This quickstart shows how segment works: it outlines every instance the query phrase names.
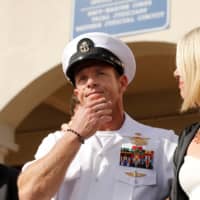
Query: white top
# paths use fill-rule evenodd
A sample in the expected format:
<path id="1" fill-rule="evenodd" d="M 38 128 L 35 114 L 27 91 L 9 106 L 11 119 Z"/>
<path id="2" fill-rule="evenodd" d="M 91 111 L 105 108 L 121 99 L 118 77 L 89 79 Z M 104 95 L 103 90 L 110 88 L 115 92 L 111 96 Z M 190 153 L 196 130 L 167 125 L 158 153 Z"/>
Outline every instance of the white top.
<path id="1" fill-rule="evenodd" d="M 179 181 L 182 188 L 188 196 L 190 200 L 199 200 L 200 198 L 200 159 L 196 158 L 192 156 L 186 155 L 184 159 L 184 162 L 180 169 L 179 176 Z"/>
<path id="2" fill-rule="evenodd" d="M 163 200 L 169 195 L 170 189 L 170 184 L 173 177 L 173 167 L 172 160 L 174 151 L 177 144 L 177 137 L 173 131 L 143 125 L 135 121 L 125 113 L 125 122 L 119 130 L 113 131 L 99 131 L 93 136 L 86 140 L 85 143 L 81 147 L 75 158 L 70 165 L 66 174 L 63 182 L 59 190 L 52 200 L 124 200 L 156 200 Z M 128 165 L 124 166 L 120 165 L 121 161 L 120 153 L 123 146 L 133 146 L 133 136 L 138 136 L 138 132 L 142 138 L 147 138 L 147 144 L 141 148 L 154 152 L 153 161 L 150 159 L 153 169 L 136 168 Z M 35 156 L 35 159 L 39 159 L 49 152 L 58 140 L 62 138 L 63 133 L 59 131 L 50 134 L 44 139 Z M 137 177 L 133 175 L 135 173 L 142 175 Z M 144 162 L 149 162 L 145 160 Z M 23 170 L 26 168 L 26 165 Z"/>

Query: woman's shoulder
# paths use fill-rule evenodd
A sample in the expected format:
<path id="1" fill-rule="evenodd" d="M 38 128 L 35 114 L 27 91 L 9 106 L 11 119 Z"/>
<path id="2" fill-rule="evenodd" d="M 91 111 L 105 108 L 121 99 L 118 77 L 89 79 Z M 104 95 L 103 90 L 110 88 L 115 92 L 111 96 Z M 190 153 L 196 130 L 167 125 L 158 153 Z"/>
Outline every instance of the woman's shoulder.
<path id="1" fill-rule="evenodd" d="M 200 127 L 200 122 L 197 122 L 193 123 L 183 129 L 183 130 L 180 134 L 179 138 L 179 142 L 181 142 L 185 137 L 186 136 L 189 134 L 193 133 L 191 132 L 196 132 Z"/>
<path id="2" fill-rule="evenodd" d="M 183 147 L 187 146 L 191 139 L 195 133 L 200 127 L 200 123 L 199 122 L 195 122 L 197 123 L 194 123 L 184 128 L 182 132 L 179 135 L 178 144 L 174 154 L 174 161 L 175 165 L 177 164 L 177 160 L 182 159 L 181 157 L 180 159 L 180 152 L 184 151 L 183 150 Z"/>

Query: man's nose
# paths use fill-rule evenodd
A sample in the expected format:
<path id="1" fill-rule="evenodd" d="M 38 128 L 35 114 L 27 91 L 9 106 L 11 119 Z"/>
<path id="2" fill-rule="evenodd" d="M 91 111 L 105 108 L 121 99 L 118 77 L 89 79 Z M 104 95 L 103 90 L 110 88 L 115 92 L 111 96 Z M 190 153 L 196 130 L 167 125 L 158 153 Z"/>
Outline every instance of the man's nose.
<path id="1" fill-rule="evenodd" d="M 89 87 L 93 87 L 97 85 L 97 81 L 96 81 L 95 77 L 89 77 L 87 83 L 88 88 Z"/>

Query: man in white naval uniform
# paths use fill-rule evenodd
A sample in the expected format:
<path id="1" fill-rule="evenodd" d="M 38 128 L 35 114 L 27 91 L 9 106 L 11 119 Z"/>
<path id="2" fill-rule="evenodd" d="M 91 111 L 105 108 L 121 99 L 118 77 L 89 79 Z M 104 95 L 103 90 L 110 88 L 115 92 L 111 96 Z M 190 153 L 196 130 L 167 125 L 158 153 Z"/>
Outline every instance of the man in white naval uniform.
<path id="1" fill-rule="evenodd" d="M 168 197 L 173 176 L 173 171 L 172 158 L 177 142 L 177 137 L 173 131 L 147 126 L 137 122 L 130 117 L 124 110 L 123 105 L 123 95 L 135 74 L 136 67 L 134 55 L 127 45 L 120 40 L 107 34 L 94 32 L 81 35 L 71 41 L 66 47 L 63 54 L 63 70 L 66 77 L 74 85 L 74 94 L 79 101 L 78 107 L 68 126 L 65 130 L 56 132 L 48 135 L 41 143 L 35 156 L 35 160 L 27 163 L 24 167 L 18 182 L 20 200 L 114 200 L 162 200 Z"/>

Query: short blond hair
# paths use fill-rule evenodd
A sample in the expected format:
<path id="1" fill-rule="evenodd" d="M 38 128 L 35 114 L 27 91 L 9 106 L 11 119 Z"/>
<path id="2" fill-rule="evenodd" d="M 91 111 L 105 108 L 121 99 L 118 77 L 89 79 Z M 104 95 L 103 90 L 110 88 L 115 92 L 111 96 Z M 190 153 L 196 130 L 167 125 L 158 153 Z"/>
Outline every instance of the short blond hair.
<path id="1" fill-rule="evenodd" d="M 200 105 L 200 27 L 198 27 L 185 34 L 184 37 L 178 42 L 177 46 L 176 57 L 176 64 L 180 73 L 180 74 L 183 78 L 184 82 L 185 96 L 182 104 L 181 111 L 185 111 L 189 109 L 190 108 L 199 107 Z"/>

